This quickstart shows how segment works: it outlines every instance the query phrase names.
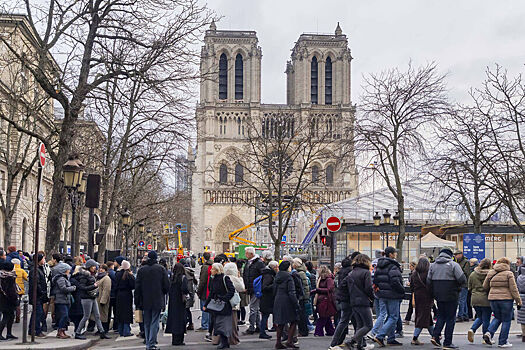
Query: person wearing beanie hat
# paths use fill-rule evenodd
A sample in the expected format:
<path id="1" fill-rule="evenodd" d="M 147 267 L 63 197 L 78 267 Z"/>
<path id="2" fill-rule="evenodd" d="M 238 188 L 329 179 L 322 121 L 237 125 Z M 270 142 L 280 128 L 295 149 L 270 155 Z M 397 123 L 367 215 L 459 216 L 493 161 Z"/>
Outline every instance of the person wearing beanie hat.
<path id="1" fill-rule="evenodd" d="M 52 287 L 51 294 L 55 296 L 55 301 L 54 303 L 58 329 L 56 337 L 60 339 L 69 339 L 71 337 L 65 333 L 67 326 L 71 296 L 71 293 L 76 290 L 76 286 L 72 285 L 69 279 L 71 269 L 71 265 L 61 262 L 60 261 L 53 269 L 54 276 L 52 280 Z"/>
<path id="2" fill-rule="evenodd" d="M 122 256 L 117 256 L 114 260 L 118 265 L 120 267 L 122 263 L 123 259 L 124 260 L 126 259 Z"/>
<path id="3" fill-rule="evenodd" d="M 75 339 L 85 340 L 87 338 L 81 334 L 81 333 L 86 323 L 92 314 L 95 319 L 95 323 L 100 334 L 100 339 L 110 339 L 107 335 L 101 321 L 99 306 L 96 298 L 98 297 L 99 291 L 95 278 L 98 268 L 98 263 L 92 259 L 88 259 L 86 262 L 84 267 L 79 271 L 77 279 L 77 287 L 80 291 L 79 296 L 80 297 L 83 311 L 83 316 L 75 332 Z"/>
<path id="4" fill-rule="evenodd" d="M 2 319 L 0 323 L 0 340 L 18 339 L 12 333 L 12 326 L 15 316 L 15 312 L 17 304 L 18 298 L 16 291 L 16 275 L 13 270 L 14 266 L 12 262 L 6 261 L 1 264 L 0 269 L 0 288 L 2 292 L 0 294 L 0 310 L 2 313 Z M 2 336 L 4 328 L 7 328 L 6 338 Z"/>
<path id="5" fill-rule="evenodd" d="M 115 302 L 115 317 L 114 321 L 117 325 L 118 334 L 122 337 L 127 337 L 132 336 L 130 324 L 133 324 L 133 291 L 135 287 L 135 278 L 130 270 L 130 263 L 125 260 L 121 260 L 121 267 L 117 272 L 115 276 L 116 291 L 115 294 L 116 301 Z"/>
<path id="6" fill-rule="evenodd" d="M 14 271 L 16 275 L 16 283 L 18 286 L 18 294 L 19 300 L 24 294 L 25 296 L 25 285 L 24 281 L 28 281 L 28 274 L 25 270 L 21 268 L 21 261 L 18 259 L 12 259 L 11 262 L 14 266 Z M 20 321 L 21 310 L 20 309 L 20 303 L 18 303 L 16 310 L 16 314 L 15 323 L 19 323 Z"/>
<path id="7" fill-rule="evenodd" d="M 456 348 L 452 341 L 455 323 L 456 311 L 458 306 L 459 292 L 466 284 L 467 280 L 463 271 L 459 264 L 452 260 L 453 253 L 449 248 L 443 248 L 433 264 L 431 264 L 427 278 L 427 285 L 432 292 L 433 296 L 437 303 L 438 311 L 437 321 L 431 341 L 434 346 L 441 346 L 441 333 L 446 323 L 444 342 L 443 340 L 443 347 L 454 349 Z"/>
<path id="8" fill-rule="evenodd" d="M 295 285 L 292 277 L 290 273 L 291 269 L 291 261 L 282 261 L 279 265 L 279 272 L 277 272 L 274 282 L 274 288 L 275 292 L 273 314 L 273 321 L 277 326 L 275 349 L 296 348 L 298 347 L 293 344 L 293 335 L 295 332 L 299 318 L 300 305 L 295 292 Z M 286 345 L 282 345 L 282 337 L 285 324 L 289 324 L 288 335 L 288 339 Z"/>
<path id="9" fill-rule="evenodd" d="M 7 249 L 7 254 L 5 259 L 6 261 L 10 261 L 13 259 L 19 259 L 19 254 L 17 251 L 15 246 L 9 246 Z M 22 269 L 24 268 L 24 264 L 23 261 L 19 261 Z"/>
<path id="10" fill-rule="evenodd" d="M 143 321 L 145 333 L 146 349 L 155 349 L 157 340 L 157 335 L 159 328 L 159 321 L 161 310 L 165 308 L 165 298 L 169 290 L 170 285 L 166 269 L 157 263 L 157 253 L 151 250 L 148 254 L 148 259 L 142 267 L 138 270 L 136 279 L 134 299 L 136 308 L 143 311 Z"/>

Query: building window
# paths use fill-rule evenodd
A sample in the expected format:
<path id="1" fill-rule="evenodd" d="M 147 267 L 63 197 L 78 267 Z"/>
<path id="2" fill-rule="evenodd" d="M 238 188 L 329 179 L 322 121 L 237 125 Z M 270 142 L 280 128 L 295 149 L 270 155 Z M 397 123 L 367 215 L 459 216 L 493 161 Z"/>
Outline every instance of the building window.
<path id="1" fill-rule="evenodd" d="M 332 165 L 328 165 L 326 169 L 326 181 L 327 185 L 333 185 L 334 179 L 334 169 Z"/>
<path id="2" fill-rule="evenodd" d="M 315 56 L 312 58 L 311 65 L 311 103 L 314 104 L 318 104 L 318 62 L 316 57 Z"/>
<path id="3" fill-rule="evenodd" d="M 227 118 L 225 117 L 219 117 L 219 134 L 222 135 L 226 135 L 226 126 Z"/>
<path id="4" fill-rule="evenodd" d="M 244 135 L 244 128 L 243 121 L 240 116 L 239 118 L 238 116 L 237 120 L 238 128 L 238 135 Z M 264 138 L 264 135 L 263 136 Z"/>
<path id="5" fill-rule="evenodd" d="M 241 164 L 237 163 L 235 167 L 235 182 L 238 183 L 242 183 L 243 181 L 243 167 Z"/>
<path id="6" fill-rule="evenodd" d="M 237 54 L 235 61 L 235 99 L 238 100 L 242 100 L 243 98 L 243 59 L 241 54 Z"/>
<path id="7" fill-rule="evenodd" d="M 6 172 L 4 171 L 0 171 L 0 178 L 1 184 L 0 184 L 2 192 L 3 191 L 5 191 L 6 187 Z"/>
<path id="8" fill-rule="evenodd" d="M 325 67 L 325 104 L 330 105 L 332 104 L 332 62 L 330 57 L 329 56 L 326 60 Z"/>
<path id="9" fill-rule="evenodd" d="M 219 173 L 219 181 L 222 185 L 223 184 L 227 183 L 227 179 L 228 171 L 227 167 L 225 164 L 221 164 L 220 166 Z"/>
<path id="10" fill-rule="evenodd" d="M 223 99 L 221 100 L 227 99 L 227 95 L 228 73 L 228 63 L 226 55 L 224 53 L 220 55 L 219 66 L 219 99 Z"/>
<path id="11" fill-rule="evenodd" d="M 316 165 L 315 164 L 312 168 L 312 183 L 318 183 L 319 179 L 319 167 Z"/>

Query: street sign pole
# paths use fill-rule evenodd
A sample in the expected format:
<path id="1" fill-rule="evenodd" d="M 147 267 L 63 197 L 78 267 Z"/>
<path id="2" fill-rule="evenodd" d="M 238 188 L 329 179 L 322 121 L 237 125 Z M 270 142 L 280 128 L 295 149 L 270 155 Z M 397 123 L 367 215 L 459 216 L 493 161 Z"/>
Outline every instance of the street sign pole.
<path id="1" fill-rule="evenodd" d="M 333 273 L 335 266 L 335 232 L 330 231 L 330 264 L 332 273 Z"/>
<path id="2" fill-rule="evenodd" d="M 94 258 L 94 208 L 89 208 L 88 229 L 88 254 L 93 260 Z"/>

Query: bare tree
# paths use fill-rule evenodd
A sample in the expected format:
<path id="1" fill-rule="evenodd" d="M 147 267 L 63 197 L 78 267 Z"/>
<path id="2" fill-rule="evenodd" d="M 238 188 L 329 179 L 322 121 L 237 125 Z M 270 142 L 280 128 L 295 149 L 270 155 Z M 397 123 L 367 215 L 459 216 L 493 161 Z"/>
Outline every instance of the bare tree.
<path id="1" fill-rule="evenodd" d="M 486 74 L 487 78 L 480 89 L 475 90 L 471 93 L 476 111 L 486 118 L 491 135 L 492 148 L 484 154 L 484 162 L 490 173 L 490 186 L 504 206 L 510 218 L 518 227 L 525 234 L 525 227 L 522 223 L 522 218 L 525 212 L 525 83 L 520 74 L 509 79 L 507 71 L 497 64 L 494 69 L 487 69 Z"/>
<path id="2" fill-rule="evenodd" d="M 425 152 L 425 127 L 429 128 L 436 118 L 448 113 L 448 106 L 445 89 L 444 76 L 439 74 L 435 64 L 429 64 L 416 69 L 410 63 L 406 72 L 395 68 L 376 74 L 371 74 L 365 77 L 364 92 L 361 99 L 360 112 L 356 125 L 356 146 L 359 151 L 378 162 L 377 172 L 384 181 L 397 202 L 397 210 L 399 214 L 399 233 L 396 244 L 397 250 L 402 251 L 405 236 L 406 226 L 404 211 L 405 205 L 402 175 L 416 166 L 418 160 Z M 402 253 L 397 257 L 401 261 Z"/>
<path id="3" fill-rule="evenodd" d="M 347 161 L 354 159 L 347 154 L 349 141 L 352 133 L 344 134 L 344 122 L 341 116 L 337 117 L 323 118 L 313 114 L 301 116 L 297 111 L 282 108 L 275 111 L 265 113 L 260 117 L 253 117 L 242 127 L 246 136 L 246 142 L 243 150 L 230 152 L 227 156 L 236 165 L 233 185 L 239 188 L 243 188 L 255 194 L 255 198 L 238 198 L 234 200 L 244 202 L 267 216 L 269 234 L 273 243 L 275 257 L 279 259 L 282 238 L 290 228 L 296 211 L 313 208 L 327 203 L 327 199 L 321 197 L 320 193 L 326 186 L 324 170 L 313 164 L 330 159 L 340 166 L 335 170 L 343 172 L 351 168 Z M 219 182 L 224 183 L 224 174 L 220 174 Z"/>
<path id="4" fill-rule="evenodd" d="M 47 230 L 46 251 L 51 252 L 57 249 L 60 235 L 61 219 L 65 201 L 65 191 L 62 181 L 62 167 L 70 154 L 73 140 L 75 136 L 75 124 L 79 117 L 87 99 L 94 89 L 116 78 L 126 78 L 138 76 L 145 73 L 137 70 L 136 56 L 133 50 L 140 48 L 150 48 L 153 55 L 159 38 L 153 34 L 159 26 L 171 27 L 172 36 L 179 39 L 178 44 L 185 47 L 192 36 L 185 37 L 185 21 L 176 20 L 178 16 L 191 18 L 195 12 L 207 13 L 206 8 L 198 5 L 196 0 L 65 0 L 35 1 L 24 0 L 27 22 L 35 39 L 34 52 L 27 54 L 21 52 L 13 45 L 9 36 L 1 36 L 0 40 L 31 74 L 48 95 L 59 103 L 63 109 L 63 117 L 58 138 L 58 149 L 52 149 L 49 135 L 42 135 L 35 133 L 12 120 L 7 120 L 19 130 L 39 139 L 46 144 L 54 164 L 52 199 L 47 218 Z M 125 54 L 118 50 L 113 50 L 114 46 L 131 49 Z M 57 56 L 57 62 L 53 58 L 53 54 Z M 189 26 L 196 25 L 190 21 Z"/>
<path id="5" fill-rule="evenodd" d="M 489 221 L 498 210 L 501 204 L 494 190 L 490 185 L 491 177 L 491 171 L 486 160 L 489 155 L 493 145 L 488 120 L 475 109 L 468 107 L 459 107 L 447 119 L 446 115 L 438 124 L 437 133 L 441 143 L 434 148 L 427 165 L 430 170 L 428 174 L 433 180 L 442 194 L 441 203 L 454 206 L 461 212 L 465 212 L 473 223 L 475 233 L 481 233 L 482 225 Z"/>

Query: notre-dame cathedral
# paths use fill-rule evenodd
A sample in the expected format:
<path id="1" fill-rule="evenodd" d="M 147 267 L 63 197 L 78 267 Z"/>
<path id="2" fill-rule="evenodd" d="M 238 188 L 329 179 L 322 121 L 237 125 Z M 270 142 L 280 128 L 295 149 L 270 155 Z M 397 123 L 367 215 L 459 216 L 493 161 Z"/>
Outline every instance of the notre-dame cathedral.
<path id="1" fill-rule="evenodd" d="M 254 221 L 255 208 L 247 204 L 255 200 L 256 192 L 237 185 L 242 182 L 243 168 L 241 164 L 232 162 L 226 155 L 231 149 L 240 151 L 246 142 L 246 125 L 250 119 L 273 114 L 285 107 L 295 117 L 301 118 L 307 116 L 319 119 L 321 125 L 329 125 L 336 129 L 353 123 L 355 107 L 351 102 L 351 62 L 352 58 L 347 39 L 338 24 L 334 34 L 301 34 L 292 50 L 291 59 L 286 63 L 287 87 L 287 105 L 261 104 L 261 67 L 262 51 L 255 31 L 218 30 L 213 22 L 204 37 L 204 44 L 201 51 L 201 68 L 200 101 L 196 109 L 197 131 L 197 150 L 192 179 L 192 203 L 191 248 L 194 252 L 202 252 L 206 246 L 212 251 L 221 252 L 234 249 L 228 237 L 229 233 Z M 345 155 L 345 163 L 328 158 L 312 165 L 311 176 L 320 176 L 319 185 L 308 189 L 323 203 L 335 202 L 357 195 L 357 176 L 353 151 Z M 305 232 L 290 230 L 289 242 L 300 242 Z M 243 237 L 260 242 L 265 238 L 256 237 L 255 230 L 250 229 L 243 233 Z"/>

